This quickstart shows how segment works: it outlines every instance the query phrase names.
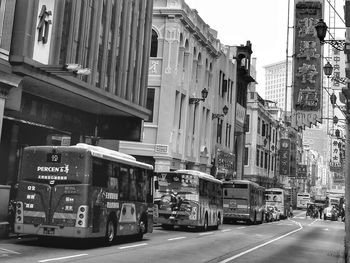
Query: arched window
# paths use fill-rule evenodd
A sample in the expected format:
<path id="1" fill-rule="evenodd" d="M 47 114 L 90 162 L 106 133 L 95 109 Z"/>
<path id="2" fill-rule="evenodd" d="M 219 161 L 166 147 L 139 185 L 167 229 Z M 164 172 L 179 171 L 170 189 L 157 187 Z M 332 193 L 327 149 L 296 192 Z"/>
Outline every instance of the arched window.
<path id="1" fill-rule="evenodd" d="M 157 57 L 158 45 L 158 35 L 152 28 L 152 33 L 151 46 L 150 57 Z"/>

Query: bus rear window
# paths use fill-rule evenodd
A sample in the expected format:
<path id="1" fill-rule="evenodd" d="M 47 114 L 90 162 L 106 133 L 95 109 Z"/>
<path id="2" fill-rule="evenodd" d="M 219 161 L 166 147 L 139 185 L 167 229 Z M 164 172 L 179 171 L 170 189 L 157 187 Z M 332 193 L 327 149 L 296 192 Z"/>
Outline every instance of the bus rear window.
<path id="1" fill-rule="evenodd" d="M 81 152 L 71 151 L 61 152 L 54 150 L 26 150 L 23 155 L 19 176 L 21 180 L 26 180 L 34 182 L 51 183 L 49 184 L 66 183 L 76 184 L 83 183 L 88 183 L 88 178 L 85 176 L 86 172 L 86 155 Z"/>

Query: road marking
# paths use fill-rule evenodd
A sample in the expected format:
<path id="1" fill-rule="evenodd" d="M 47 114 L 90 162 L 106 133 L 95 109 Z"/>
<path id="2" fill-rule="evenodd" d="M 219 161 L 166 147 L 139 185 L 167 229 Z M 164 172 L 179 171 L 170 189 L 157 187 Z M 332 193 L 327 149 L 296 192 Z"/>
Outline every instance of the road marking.
<path id="1" fill-rule="evenodd" d="M 21 254 L 21 253 L 11 250 L 6 249 L 4 248 L 0 248 L 0 250 L 6 252 L 14 254 Z"/>
<path id="2" fill-rule="evenodd" d="M 147 245 L 147 243 L 140 243 L 142 244 L 131 245 L 129 246 L 119 247 L 119 249 L 123 249 L 132 248 L 136 247 L 143 246 Z"/>
<path id="3" fill-rule="evenodd" d="M 330 229 L 326 228 L 323 230 L 327 231 Z"/>
<path id="4" fill-rule="evenodd" d="M 168 241 L 179 240 L 180 239 L 184 239 L 187 237 L 182 237 L 184 236 L 180 237 L 177 237 L 168 239 Z"/>
<path id="5" fill-rule="evenodd" d="M 230 228 L 228 229 L 221 230 L 221 232 L 227 232 L 233 230 Z"/>
<path id="6" fill-rule="evenodd" d="M 299 223 L 292 220 L 290 221 L 292 221 L 299 225 L 299 228 L 290 232 L 287 233 L 281 236 L 264 243 L 252 248 L 242 252 L 236 255 L 219 262 L 220 263 L 226 263 L 230 261 L 240 257 L 244 255 L 260 248 L 276 241 L 283 238 L 288 236 L 303 229 L 302 225 Z"/>
<path id="7" fill-rule="evenodd" d="M 201 236 L 206 235 L 210 235 L 215 233 L 213 232 L 207 232 L 203 233 L 198 234 Z"/>
<path id="8" fill-rule="evenodd" d="M 89 254 L 79 254 L 77 255 L 68 256 L 64 257 L 56 258 L 41 260 L 37 262 L 44 262 L 55 261 L 67 259 L 78 257 L 86 256 Z"/>
<path id="9" fill-rule="evenodd" d="M 239 227 L 236 229 L 243 229 L 247 227 L 245 227 Z"/>

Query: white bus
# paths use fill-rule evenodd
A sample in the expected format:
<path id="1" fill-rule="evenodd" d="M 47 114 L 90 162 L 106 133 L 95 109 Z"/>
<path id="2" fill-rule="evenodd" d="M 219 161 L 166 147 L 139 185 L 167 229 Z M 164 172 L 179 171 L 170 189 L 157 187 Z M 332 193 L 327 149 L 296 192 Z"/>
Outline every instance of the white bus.
<path id="1" fill-rule="evenodd" d="M 178 171 L 156 173 L 157 179 L 157 183 L 154 202 L 158 207 L 158 216 L 156 220 L 165 229 L 171 229 L 175 226 L 202 228 L 205 232 L 211 226 L 217 229 L 222 223 L 223 214 L 222 193 L 222 182 L 210 175 L 199 171 L 189 170 L 176 170 Z"/>
<path id="2" fill-rule="evenodd" d="M 266 205 L 269 205 L 277 207 L 277 208 L 280 212 L 280 217 L 284 219 L 288 217 L 290 208 L 290 197 L 286 190 L 279 188 L 269 188 L 271 189 L 266 189 L 265 192 Z"/>
<path id="3" fill-rule="evenodd" d="M 307 207 L 307 203 L 311 202 L 311 197 L 310 193 L 305 192 L 303 193 L 298 193 L 297 196 L 297 209 L 306 209 Z"/>

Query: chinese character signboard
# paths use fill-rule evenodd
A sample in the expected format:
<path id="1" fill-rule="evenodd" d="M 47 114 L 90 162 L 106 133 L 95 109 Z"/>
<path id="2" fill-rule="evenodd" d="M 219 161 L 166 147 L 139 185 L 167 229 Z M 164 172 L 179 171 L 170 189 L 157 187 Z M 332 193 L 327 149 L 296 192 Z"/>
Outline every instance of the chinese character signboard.
<path id="1" fill-rule="evenodd" d="M 345 181 L 345 178 L 343 173 L 334 173 L 333 176 L 333 184 L 342 185 L 344 185 Z"/>
<path id="2" fill-rule="evenodd" d="M 309 126 L 321 120 L 322 106 L 322 90 L 321 75 L 322 71 L 321 66 L 321 46 L 316 34 L 315 25 L 322 16 L 322 4 L 320 0 L 306 1 L 296 0 L 295 9 L 294 42 L 293 75 L 293 108 L 292 123 L 294 127 L 300 127 Z"/>
<path id="3" fill-rule="evenodd" d="M 280 175 L 289 175 L 290 169 L 289 170 L 290 162 L 290 139 L 281 139 L 280 142 Z"/>
<path id="4" fill-rule="evenodd" d="M 342 148 L 342 142 L 340 139 L 332 138 L 331 143 L 332 143 L 331 148 L 331 159 L 329 163 L 329 165 L 330 171 L 335 172 L 340 172 L 342 168 L 342 160 L 341 156 Z"/>
<path id="5" fill-rule="evenodd" d="M 307 175 L 307 165 L 299 164 L 297 166 L 297 178 L 300 179 L 306 179 Z"/>

